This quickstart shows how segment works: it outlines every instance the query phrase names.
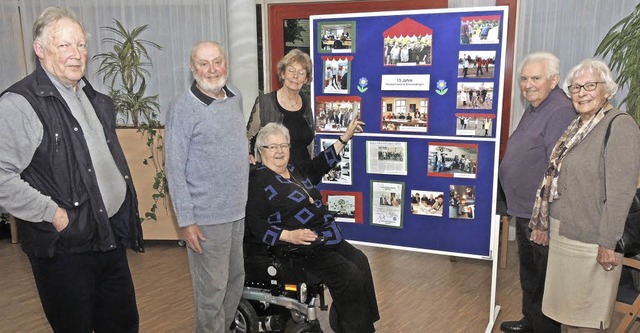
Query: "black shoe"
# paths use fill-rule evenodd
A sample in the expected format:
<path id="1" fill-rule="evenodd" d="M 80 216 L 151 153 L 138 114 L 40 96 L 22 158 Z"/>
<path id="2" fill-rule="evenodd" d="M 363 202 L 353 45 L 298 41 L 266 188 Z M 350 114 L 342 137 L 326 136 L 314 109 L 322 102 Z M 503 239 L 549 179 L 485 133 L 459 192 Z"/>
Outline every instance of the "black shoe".
<path id="1" fill-rule="evenodd" d="M 533 329 L 523 318 L 523 319 L 522 319 L 518 321 L 505 321 L 501 323 L 500 328 L 502 332 L 509 333 L 532 333 Z"/>

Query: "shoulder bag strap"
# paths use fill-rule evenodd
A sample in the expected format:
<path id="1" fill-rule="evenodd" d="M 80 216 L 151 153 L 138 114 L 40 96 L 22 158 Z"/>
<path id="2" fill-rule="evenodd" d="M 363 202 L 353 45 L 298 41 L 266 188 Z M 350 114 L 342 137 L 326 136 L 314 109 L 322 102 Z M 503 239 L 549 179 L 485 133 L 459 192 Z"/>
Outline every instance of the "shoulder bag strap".
<path id="1" fill-rule="evenodd" d="M 604 202 L 606 203 L 607 199 L 607 195 L 606 176 L 606 160 L 605 155 L 609 137 L 610 137 L 612 124 L 615 119 L 616 118 L 621 115 L 623 115 L 626 113 L 620 113 L 616 115 L 615 115 L 608 124 L 608 125 L 604 139 L 603 150 L 602 148 L 603 169 L 605 177 L 604 178 L 604 188 L 605 198 Z"/>

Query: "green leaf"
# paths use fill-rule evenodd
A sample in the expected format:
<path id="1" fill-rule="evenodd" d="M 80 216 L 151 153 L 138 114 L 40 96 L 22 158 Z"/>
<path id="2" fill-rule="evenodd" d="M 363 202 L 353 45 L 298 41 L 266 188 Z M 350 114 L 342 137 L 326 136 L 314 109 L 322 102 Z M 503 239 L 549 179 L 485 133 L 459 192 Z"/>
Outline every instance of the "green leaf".
<path id="1" fill-rule="evenodd" d="M 604 37 L 596 49 L 595 56 L 600 56 L 608 59 L 610 69 L 615 76 L 616 81 L 620 87 L 625 87 L 629 90 L 627 96 L 622 100 L 618 106 L 621 110 L 625 105 L 628 113 L 640 124 L 640 51 L 640 11 L 640 4 L 638 4 L 632 13 L 625 17 L 615 24 Z"/>

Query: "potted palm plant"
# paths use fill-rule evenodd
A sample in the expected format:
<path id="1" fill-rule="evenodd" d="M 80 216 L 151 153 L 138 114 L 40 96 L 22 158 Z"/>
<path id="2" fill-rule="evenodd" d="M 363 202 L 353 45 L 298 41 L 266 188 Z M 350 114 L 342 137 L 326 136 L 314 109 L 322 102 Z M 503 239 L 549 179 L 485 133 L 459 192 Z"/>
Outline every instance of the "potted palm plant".
<path id="1" fill-rule="evenodd" d="M 141 38 L 141 34 L 147 29 L 147 24 L 128 31 L 119 20 L 114 20 L 115 27 L 103 27 L 101 29 L 114 33 L 117 37 L 106 37 L 101 40 L 102 44 L 111 44 L 113 50 L 96 55 L 92 58 L 100 60 L 99 68 L 96 74 L 103 75 L 103 81 L 109 88 L 109 95 L 113 98 L 117 114 L 124 118 L 124 123 L 131 124 L 138 128 L 141 122 L 151 124 L 155 122 L 158 109 L 157 95 L 146 96 L 146 77 L 150 75 L 147 68 L 153 65 L 146 47 L 152 47 L 161 51 L 161 46 L 153 42 Z"/>
<path id="2" fill-rule="evenodd" d="M 111 50 L 94 56 L 93 58 L 100 61 L 98 70 L 95 74 L 103 76 L 103 82 L 109 87 L 109 95 L 113 99 L 116 113 L 123 122 L 120 127 L 132 127 L 140 133 L 145 144 L 147 152 L 142 162 L 145 165 L 150 165 L 156 170 L 152 184 L 152 204 L 148 211 L 143 214 L 145 220 L 151 219 L 157 220 L 158 203 L 162 202 L 167 208 L 167 185 L 164 170 L 163 150 L 164 142 L 161 129 L 161 125 L 157 118 L 159 108 L 158 95 L 146 95 L 146 79 L 150 74 L 147 68 L 152 66 L 152 61 L 147 48 L 162 49 L 157 43 L 144 39 L 140 37 L 149 25 L 144 25 L 128 30 L 119 20 L 114 20 L 114 26 L 101 28 L 116 36 L 102 38 L 101 43 L 111 45 Z"/>
<path id="3" fill-rule="evenodd" d="M 613 26 L 605 36 L 595 51 L 595 55 L 605 57 L 610 56 L 609 61 L 609 65 L 612 71 L 617 74 L 616 80 L 620 86 L 628 88 L 627 96 L 620 102 L 620 105 L 625 104 L 628 113 L 640 124 L 640 51 L 640 12 L 640 4 L 638 4 L 632 13 L 621 20 Z"/>

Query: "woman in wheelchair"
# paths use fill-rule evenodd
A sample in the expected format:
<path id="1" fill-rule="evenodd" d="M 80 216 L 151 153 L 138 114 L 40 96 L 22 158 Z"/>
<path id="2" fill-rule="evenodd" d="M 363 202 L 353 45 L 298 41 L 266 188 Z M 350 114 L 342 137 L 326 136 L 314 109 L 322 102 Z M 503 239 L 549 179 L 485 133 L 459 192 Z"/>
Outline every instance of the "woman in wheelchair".
<path id="1" fill-rule="evenodd" d="M 255 153 L 257 164 L 250 173 L 249 198 L 246 209 L 245 242 L 245 255 L 250 263 L 275 254 L 285 263 L 280 267 L 283 276 L 298 276 L 300 270 L 321 280 L 329 289 L 337 316 L 338 333 L 362 333 L 375 332 L 374 324 L 379 318 L 379 314 L 371 271 L 366 255 L 345 240 L 335 221 L 334 216 L 322 202 L 321 194 L 315 186 L 340 160 L 340 153 L 347 142 L 364 123 L 355 118 L 335 144 L 323 151 L 312 160 L 297 165 L 289 164 L 290 137 L 288 129 L 281 124 L 269 123 L 261 129 L 256 138 Z M 320 238 L 325 243 L 316 244 Z M 248 267 L 247 276 L 251 274 Z"/>

